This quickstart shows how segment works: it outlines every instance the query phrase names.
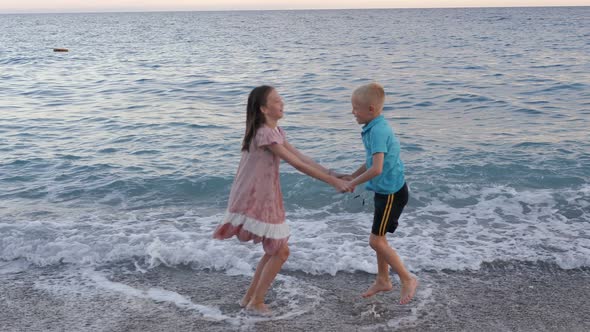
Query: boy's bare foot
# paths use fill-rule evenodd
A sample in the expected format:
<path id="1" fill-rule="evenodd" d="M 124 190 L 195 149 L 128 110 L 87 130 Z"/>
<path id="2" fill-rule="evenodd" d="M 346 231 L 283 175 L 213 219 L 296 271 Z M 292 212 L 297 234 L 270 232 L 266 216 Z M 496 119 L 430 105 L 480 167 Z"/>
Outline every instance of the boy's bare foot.
<path id="1" fill-rule="evenodd" d="M 409 281 L 402 283 L 401 295 L 400 300 L 400 304 L 406 304 L 410 302 L 414 296 L 419 283 L 417 279 L 412 277 L 413 278 Z"/>
<path id="2" fill-rule="evenodd" d="M 362 295 L 363 298 L 367 298 L 372 296 L 380 292 L 385 292 L 390 291 L 394 288 L 393 287 L 390 281 L 382 281 L 378 279 L 368 288 L 368 290 L 364 293 Z"/>
<path id="3" fill-rule="evenodd" d="M 266 305 L 262 302 L 256 303 L 251 302 L 247 304 L 246 309 L 251 312 L 260 315 L 267 316 L 271 314 L 271 312 Z"/>

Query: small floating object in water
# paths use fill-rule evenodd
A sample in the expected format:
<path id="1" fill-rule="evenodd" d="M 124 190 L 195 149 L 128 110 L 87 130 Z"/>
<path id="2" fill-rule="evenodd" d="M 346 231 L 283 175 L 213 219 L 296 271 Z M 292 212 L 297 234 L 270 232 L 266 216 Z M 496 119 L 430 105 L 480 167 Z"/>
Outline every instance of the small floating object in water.
<path id="1" fill-rule="evenodd" d="M 70 51 L 66 48 L 53 48 L 53 51 L 56 52 L 68 52 Z"/>

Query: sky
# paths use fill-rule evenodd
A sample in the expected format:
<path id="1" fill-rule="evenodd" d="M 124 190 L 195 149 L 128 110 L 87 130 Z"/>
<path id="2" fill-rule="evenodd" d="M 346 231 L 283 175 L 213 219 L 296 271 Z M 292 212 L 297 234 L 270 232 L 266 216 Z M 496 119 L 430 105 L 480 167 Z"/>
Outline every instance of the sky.
<path id="1" fill-rule="evenodd" d="M 459 7 L 517 7 L 540 6 L 590 6 L 590 0 L 423 0 L 419 1 L 413 0 L 366 0 L 362 1 L 356 0 L 272 0 L 0 0 L 0 13 L 27 13 L 50 12 L 91 12 L 114 11 L 162 11 L 237 10 L 264 10 L 287 9 L 325 9 L 348 8 L 436 8 Z"/>

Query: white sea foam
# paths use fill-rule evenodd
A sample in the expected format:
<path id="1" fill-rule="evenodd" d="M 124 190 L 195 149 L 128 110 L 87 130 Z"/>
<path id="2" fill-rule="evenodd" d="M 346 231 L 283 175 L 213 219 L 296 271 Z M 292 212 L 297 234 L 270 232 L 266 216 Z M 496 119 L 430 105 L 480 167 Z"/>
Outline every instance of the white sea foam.
<path id="1" fill-rule="evenodd" d="M 555 263 L 566 269 L 590 266 L 590 228 L 588 208 L 588 185 L 579 190 L 538 190 L 520 191 L 504 186 L 477 188 L 473 186 L 454 186 L 442 197 L 429 198 L 427 205 L 418 208 L 408 207 L 403 215 L 397 232 L 388 238 L 411 270 L 432 269 L 478 269 L 481 263 L 502 260 L 541 261 Z M 65 263 L 90 266 L 114 262 L 134 261 L 141 270 L 162 264 L 172 266 L 187 264 L 196 268 L 222 270 L 232 274 L 251 274 L 262 252 L 260 245 L 239 242 L 235 238 L 221 241 L 211 239 L 211 235 L 223 214 L 202 216 L 194 212 L 149 211 L 118 215 L 116 221 L 92 217 L 53 221 L 32 221 L 24 223 L 0 222 L 0 258 L 7 261 L 19 259 L 41 266 Z M 359 271 L 376 272 L 375 255 L 367 244 L 373 214 L 368 209 L 362 212 L 329 214 L 323 211 L 301 210 L 290 212 L 287 218 L 293 232 L 290 241 L 291 255 L 284 268 L 315 274 L 334 274 L 340 271 Z M 583 211 L 575 218 L 567 218 L 571 205 L 562 202 L 576 202 L 576 207 Z M 451 200 L 462 200 L 471 199 L 470 203 L 455 206 Z M 420 193 L 412 193 L 421 201 Z"/>
<path id="2" fill-rule="evenodd" d="M 430 304 L 434 302 L 434 298 L 432 296 L 432 289 L 426 283 L 422 283 L 419 288 L 415 297 L 415 303 L 410 310 L 411 314 L 408 316 L 393 319 L 387 322 L 387 327 L 397 330 L 403 328 L 414 325 L 418 321 L 420 313 Z"/>
<path id="3" fill-rule="evenodd" d="M 158 302 L 168 302 L 173 304 L 180 308 L 189 310 L 193 310 L 201 314 L 204 319 L 220 321 L 227 318 L 218 307 L 204 305 L 192 302 L 189 298 L 178 293 L 160 288 L 139 289 L 117 282 L 110 281 L 103 275 L 93 272 L 89 276 L 92 281 L 94 281 L 97 287 L 103 289 L 124 294 L 131 297 L 149 299 Z"/>
<path id="4" fill-rule="evenodd" d="M 235 326 L 245 327 L 252 326 L 255 322 L 290 319 L 309 312 L 318 306 L 322 298 L 323 290 L 291 276 L 279 275 L 273 289 L 276 294 L 275 300 L 267 304 L 274 309 L 271 316 L 255 316 L 242 309 L 235 311 L 223 311 L 217 306 L 198 303 L 192 300 L 190 296 L 159 287 L 149 287 L 133 286 L 120 282 L 112 281 L 102 272 L 87 268 L 84 269 L 71 269 L 63 271 L 56 275 L 43 275 L 34 284 L 35 288 L 41 289 L 64 298 L 72 296 L 83 296 L 90 297 L 100 295 L 124 296 L 133 299 L 141 299 L 153 301 L 155 304 L 168 303 L 184 310 L 192 311 L 204 320 L 215 321 L 223 321 Z M 282 303 L 279 306 L 274 301 Z"/>
<path id="5" fill-rule="evenodd" d="M 28 262 L 22 259 L 17 259 L 19 260 L 15 260 L 4 262 L 0 262 L 0 275 L 3 274 L 10 274 L 19 273 L 25 271 L 30 267 L 31 263 Z"/>
<path id="6" fill-rule="evenodd" d="M 366 331 L 381 331 L 383 330 L 394 331 L 415 326 L 419 319 L 419 315 L 424 313 L 424 309 L 430 306 L 436 299 L 432 296 L 433 291 L 430 286 L 432 283 L 427 280 L 425 281 L 421 281 L 420 285 L 412 302 L 408 315 L 404 315 L 390 320 L 382 324 L 377 324 L 365 327 L 359 330 Z M 376 309 L 377 305 L 373 304 L 369 309 L 361 313 L 361 316 L 366 316 L 380 318 L 380 314 Z"/>

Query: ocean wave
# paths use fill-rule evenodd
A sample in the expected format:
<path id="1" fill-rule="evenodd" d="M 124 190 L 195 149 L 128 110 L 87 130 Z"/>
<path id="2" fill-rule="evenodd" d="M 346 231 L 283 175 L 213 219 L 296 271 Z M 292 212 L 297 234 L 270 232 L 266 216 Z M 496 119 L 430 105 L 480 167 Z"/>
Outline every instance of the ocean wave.
<path id="1" fill-rule="evenodd" d="M 528 95 L 532 95 L 552 93 L 560 92 L 577 91 L 584 91 L 587 87 L 587 85 L 582 83 L 575 83 L 565 84 L 561 83 L 563 84 L 556 84 L 548 88 L 541 89 L 532 91 L 524 92 L 521 94 Z"/>
<path id="2" fill-rule="evenodd" d="M 117 158 L 123 150 L 116 148 L 107 148 L 96 151 L 101 155 L 112 156 L 108 163 L 91 164 L 92 156 L 82 155 L 61 155 L 56 159 L 37 158 L 9 161 L 0 168 L 11 176 L 0 178 L 4 190 L 0 195 L 3 199 L 20 201 L 19 205 L 31 204 L 32 197 L 43 200 L 34 203 L 39 206 L 67 202 L 69 206 L 93 204 L 106 204 L 113 207 L 111 197 L 116 196 L 119 207 L 170 204 L 204 206 L 222 206 L 227 200 L 236 170 L 205 174 L 198 171 L 190 165 L 201 164 L 203 156 L 187 160 L 187 165 L 180 169 L 168 162 L 119 164 Z M 483 186 L 492 183 L 512 185 L 518 188 L 543 188 L 559 190 L 583 185 L 590 174 L 581 165 L 585 157 L 574 144 L 569 149 L 554 149 L 551 142 L 526 141 L 513 143 L 506 155 L 489 156 L 484 154 L 477 148 L 460 147 L 450 148 L 451 155 L 460 156 L 462 162 L 437 158 L 415 159 L 407 163 L 407 180 L 412 186 L 436 196 L 450 185 L 462 183 Z M 340 206 L 334 206 L 332 211 L 339 209 L 349 212 L 355 211 L 352 195 L 338 194 L 328 185 L 303 175 L 287 165 L 283 165 L 280 177 L 286 208 L 303 207 L 313 209 L 339 202 Z M 406 154 L 421 155 L 429 148 L 427 144 L 413 143 L 403 143 L 402 147 Z M 139 158 L 161 156 L 164 152 L 160 150 L 124 151 L 125 155 Z M 539 152 L 544 167 L 539 167 L 527 156 Z M 555 155 L 549 160 L 540 153 L 554 151 Z M 357 193 L 365 194 L 364 185 L 357 188 Z M 23 182 L 13 179 L 30 179 Z M 563 174 L 562 169 L 569 169 Z"/>
<path id="3" fill-rule="evenodd" d="M 517 108 L 519 109 L 515 109 L 514 112 L 521 113 L 529 115 L 540 115 L 544 114 L 543 112 L 535 109 L 525 108 Z"/>
<path id="4" fill-rule="evenodd" d="M 481 95 L 471 94 L 462 94 L 457 97 L 452 98 L 447 101 L 449 103 L 453 103 L 457 102 L 462 103 L 483 102 L 493 101 L 489 98 Z"/>
<path id="5" fill-rule="evenodd" d="M 412 193 L 418 201 L 429 202 L 422 205 L 410 204 L 403 216 L 396 234 L 388 237 L 391 244 L 396 248 L 411 270 L 477 269 L 484 263 L 498 260 L 539 261 L 558 265 L 563 269 L 590 267 L 590 186 L 556 192 L 546 190 L 520 191 L 504 186 L 483 188 L 455 186 L 443 195 L 427 199 L 423 193 Z M 0 221 L 0 259 L 6 261 L 23 259 L 33 264 L 44 266 L 57 264 L 96 265 L 118 262 L 135 262 L 147 268 L 163 264 L 168 266 L 189 265 L 199 268 L 231 271 L 231 273 L 252 273 L 262 249 L 253 243 L 240 243 L 234 239 L 220 241 L 211 239 L 212 231 L 223 217 L 223 213 L 209 213 L 199 210 L 177 210 L 170 206 L 109 215 L 102 213 L 64 216 L 55 220 Z M 357 271 L 376 272 L 374 253 L 367 243 L 372 217 L 371 211 L 328 213 L 330 206 L 317 209 L 293 209 L 288 212 L 287 221 L 293 230 L 290 241 L 291 255 L 285 268 L 315 274 L 334 274 L 340 271 Z"/>

